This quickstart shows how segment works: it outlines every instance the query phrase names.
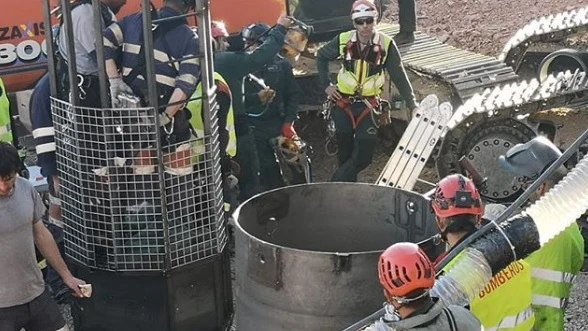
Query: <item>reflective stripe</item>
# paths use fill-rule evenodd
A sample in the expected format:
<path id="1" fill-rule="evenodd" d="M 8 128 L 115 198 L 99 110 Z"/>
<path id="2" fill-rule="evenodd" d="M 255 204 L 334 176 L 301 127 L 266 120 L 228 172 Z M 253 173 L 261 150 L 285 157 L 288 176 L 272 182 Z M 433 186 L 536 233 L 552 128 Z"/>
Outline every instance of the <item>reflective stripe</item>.
<path id="1" fill-rule="evenodd" d="M 491 328 L 486 328 L 486 331 L 494 331 L 502 329 L 510 329 L 515 327 L 525 322 L 534 315 L 533 311 L 531 307 L 527 307 L 527 308 L 518 314 L 514 316 L 508 316 L 503 319 L 497 326 L 489 327 Z"/>
<path id="2" fill-rule="evenodd" d="M 38 144 L 35 148 L 37 154 L 41 154 L 51 152 L 55 152 L 56 148 L 55 146 L 55 142 L 50 142 L 52 143 L 48 143 L 39 145 Z"/>
<path id="3" fill-rule="evenodd" d="M 178 71 L 180 70 L 179 65 L 177 62 L 169 63 L 166 62 L 174 61 L 175 59 L 164 52 L 154 49 L 154 59 L 160 62 L 165 63 L 167 63 L 168 66 L 172 67 L 173 66 L 177 72 Z"/>
<path id="4" fill-rule="evenodd" d="M 189 74 L 183 74 L 179 76 L 178 77 L 179 80 L 189 84 L 191 85 L 195 85 L 197 82 L 197 77 L 193 75 Z"/>
<path id="5" fill-rule="evenodd" d="M 337 77 L 337 87 L 342 93 L 349 94 L 356 94 L 357 91 L 363 96 L 372 96 L 379 95 L 383 86 L 385 83 L 384 64 L 388 55 L 387 52 L 393 40 L 381 33 L 377 32 L 373 39 L 373 44 L 380 46 L 385 53 L 378 64 L 380 67 L 380 71 L 368 77 L 369 73 L 370 64 L 362 60 L 354 60 L 354 68 L 349 71 L 343 65 Z M 347 49 L 348 42 L 356 42 L 357 38 L 355 30 L 339 34 L 340 54 L 345 61 L 352 61 L 351 57 Z"/>
<path id="6" fill-rule="evenodd" d="M 203 138 L 205 135 L 204 128 L 204 124 L 202 121 L 202 84 L 198 83 L 189 103 L 188 101 L 187 108 L 192 114 L 190 122 L 198 138 Z M 235 156 L 237 151 L 236 134 L 234 126 L 234 114 L 232 104 L 232 98 L 230 95 L 230 90 L 227 88 L 231 102 L 227 116 L 226 129 L 229 135 L 229 139 L 226 150 L 226 153 L 231 156 Z M 215 71 L 214 76 L 217 85 L 219 82 L 227 86 L 228 86 L 226 82 L 222 76 Z"/>
<path id="7" fill-rule="evenodd" d="M 54 136 L 55 134 L 55 129 L 52 127 L 44 127 L 42 128 L 38 128 L 34 130 L 33 129 L 32 135 L 33 133 L 33 138 L 37 138 L 50 136 Z"/>
<path id="8" fill-rule="evenodd" d="M 532 297 L 532 301 L 533 305 L 540 306 L 545 306 L 554 308 L 559 309 L 563 308 L 567 306 L 568 299 L 564 297 L 564 299 L 556 297 L 544 295 L 533 295 Z"/>
<path id="9" fill-rule="evenodd" d="M 3 134 L 11 133 L 11 128 L 10 124 L 5 125 L 1 126 L 0 127 L 0 136 L 5 135 Z"/>
<path id="10" fill-rule="evenodd" d="M 119 45 L 123 42 L 124 38 L 124 37 L 123 33 L 118 24 L 113 24 L 108 28 L 112 31 L 117 43 L 117 45 Z"/>
<path id="11" fill-rule="evenodd" d="M 175 79 L 164 75 L 158 74 L 156 74 L 156 82 L 172 87 L 175 87 Z"/>
<path id="12" fill-rule="evenodd" d="M 548 269 L 538 268 L 532 268 L 532 277 L 535 278 L 547 281 L 562 283 L 572 284 L 577 276 L 570 273 L 557 271 Z"/>
<path id="13" fill-rule="evenodd" d="M 191 59 L 182 60 L 181 63 L 184 64 L 191 64 L 200 65 L 200 59 L 198 58 L 189 58 Z M 194 56 L 195 55 L 189 54 L 185 56 L 188 57 Z"/>
<path id="14" fill-rule="evenodd" d="M 140 45 L 133 44 L 129 43 L 123 43 L 122 50 L 123 48 L 123 52 L 134 54 L 139 54 L 140 50 Z"/>
<path id="15" fill-rule="evenodd" d="M 103 43 L 105 47 L 112 49 L 116 49 L 117 48 L 108 38 L 104 37 L 103 39 Z"/>

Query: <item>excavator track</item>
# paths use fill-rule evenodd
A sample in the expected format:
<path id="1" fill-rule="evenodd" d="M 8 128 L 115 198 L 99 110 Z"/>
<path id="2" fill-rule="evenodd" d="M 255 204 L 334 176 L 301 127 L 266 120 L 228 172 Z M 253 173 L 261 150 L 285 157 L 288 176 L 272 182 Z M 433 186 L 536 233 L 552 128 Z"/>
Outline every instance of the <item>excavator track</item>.
<path id="1" fill-rule="evenodd" d="M 539 18 L 532 21 L 523 28 L 518 30 L 512 38 L 506 43 L 504 48 L 498 59 L 510 66 L 518 73 L 527 60 L 531 60 L 529 64 L 531 66 L 535 65 L 530 58 L 535 54 L 540 53 L 546 54 L 551 53 L 554 49 L 566 47 L 574 47 L 580 45 L 579 40 L 573 37 L 580 36 L 588 32 L 588 7 L 578 9 L 564 12 Z"/>
<path id="2" fill-rule="evenodd" d="M 514 70 L 503 62 L 493 57 L 475 53 L 457 48 L 444 43 L 435 38 L 421 32 L 416 32 L 414 43 L 402 45 L 398 47 L 405 67 L 417 72 L 426 74 L 450 86 L 452 103 L 457 107 L 475 94 L 480 92 L 487 88 L 503 83 L 519 80 Z M 379 24 L 377 30 L 392 37 L 398 32 L 398 24 Z"/>
<path id="3" fill-rule="evenodd" d="M 556 49 L 578 47 L 584 44 L 579 38 L 588 32 L 588 7 L 543 17 L 533 21 L 515 33 L 498 58 L 474 53 L 453 47 L 423 33 L 417 32 L 414 43 L 399 46 L 405 67 L 416 72 L 425 74 L 449 87 L 451 91 L 450 98 L 456 110 L 448 126 L 448 131 L 435 153 L 438 174 L 442 177 L 452 173 L 463 172 L 458 162 L 459 158 L 466 155 L 483 176 L 488 176 L 487 188 L 481 193 L 487 200 L 501 202 L 513 201 L 523 190 L 517 179 L 501 170 L 497 162 L 498 157 L 514 144 L 528 141 L 536 135 L 538 125 L 526 122 L 525 118 L 540 111 L 558 107 L 580 107 L 588 103 L 587 87 L 583 75 L 570 72 L 550 77 L 542 84 L 535 78 L 539 62 Z M 391 36 L 398 32 L 398 25 L 380 24 L 378 30 Z"/>

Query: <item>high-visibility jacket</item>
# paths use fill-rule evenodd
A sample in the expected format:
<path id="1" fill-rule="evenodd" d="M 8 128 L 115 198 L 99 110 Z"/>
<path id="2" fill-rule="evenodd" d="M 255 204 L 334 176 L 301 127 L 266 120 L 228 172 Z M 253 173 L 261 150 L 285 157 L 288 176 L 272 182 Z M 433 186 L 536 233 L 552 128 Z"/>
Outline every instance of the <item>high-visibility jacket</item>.
<path id="1" fill-rule="evenodd" d="M 202 84 L 199 82 L 191 99 L 194 99 L 188 103 L 187 107 L 191 113 L 190 123 L 198 138 L 204 137 L 204 126 L 202 114 Z M 234 114 L 232 105 L 232 101 L 227 115 L 226 128 L 229 134 L 229 140 L 226 149 L 227 154 L 233 157 L 236 155 L 237 149 L 237 142 L 234 123 Z M 227 83 L 223 77 L 219 73 L 215 72 L 214 74 L 215 80 L 220 89 L 231 97 L 231 93 Z M 205 152 L 204 147 L 204 142 L 202 139 L 198 139 L 196 143 L 197 145 L 195 149 L 197 155 L 201 155 Z"/>
<path id="2" fill-rule="evenodd" d="M 535 317 L 531 304 L 531 268 L 529 264 L 523 260 L 519 260 L 512 263 L 495 275 L 479 294 L 470 303 L 470 309 L 475 316 L 479 319 L 486 331 L 527 331 L 532 330 L 535 321 Z M 449 271 L 454 262 L 453 261 L 444 268 Z M 459 255 L 453 260 L 456 261 L 459 259 Z"/>
<path id="3" fill-rule="evenodd" d="M 564 312 L 575 277 L 583 267 L 584 257 L 584 241 L 578 225 L 573 224 L 538 250 L 525 259 L 532 267 L 532 300 L 536 318 L 534 330 L 541 331 L 560 331 L 564 329 Z"/>
<path id="4" fill-rule="evenodd" d="M 379 95 L 385 82 L 385 62 L 392 39 L 378 31 L 373 38 L 373 44 L 369 49 L 362 51 L 362 55 L 357 53 L 357 35 L 355 30 L 339 34 L 339 46 L 340 54 L 344 62 L 337 76 L 337 87 L 340 92 L 350 95 L 373 96 Z"/>
<path id="5" fill-rule="evenodd" d="M 2 79 L 0 77 L 0 141 L 12 143 L 13 141 L 13 137 L 12 133 L 11 124 L 10 105 L 5 86 Z"/>

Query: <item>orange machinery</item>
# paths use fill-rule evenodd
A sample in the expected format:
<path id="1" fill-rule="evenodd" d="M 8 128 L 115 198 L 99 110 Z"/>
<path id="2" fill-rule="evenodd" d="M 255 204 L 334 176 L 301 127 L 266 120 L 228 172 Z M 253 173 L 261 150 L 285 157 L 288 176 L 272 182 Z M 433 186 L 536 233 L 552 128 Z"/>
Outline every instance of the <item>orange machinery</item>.
<path id="1" fill-rule="evenodd" d="M 46 45 L 44 37 L 45 27 L 43 21 L 43 14 L 42 3 L 38 0 L 22 0 L 13 2 L 4 8 L 0 14 L 0 76 L 4 81 L 9 94 L 33 88 L 37 80 L 46 72 Z M 244 27 L 252 22 L 265 22 L 272 25 L 279 15 L 286 12 L 286 0 L 249 0 L 245 1 L 229 0 L 213 0 L 211 4 L 212 19 L 224 20 L 231 34 L 236 34 Z M 127 0 L 127 4 L 123 8 L 119 14 L 119 18 L 140 10 L 139 0 Z M 163 0 L 153 0 L 154 5 L 158 7 L 162 4 Z M 58 0 L 51 0 L 53 7 L 58 4 Z"/>

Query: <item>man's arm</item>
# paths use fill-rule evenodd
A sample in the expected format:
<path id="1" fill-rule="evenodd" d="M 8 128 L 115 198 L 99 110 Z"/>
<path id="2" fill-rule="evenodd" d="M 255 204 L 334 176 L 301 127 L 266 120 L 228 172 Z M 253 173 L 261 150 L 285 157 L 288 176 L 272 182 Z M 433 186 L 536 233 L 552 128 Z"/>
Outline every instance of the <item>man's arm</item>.
<path id="1" fill-rule="evenodd" d="M 241 57 L 239 65 L 236 66 L 236 70 L 239 70 L 239 75 L 243 77 L 249 73 L 257 71 L 261 69 L 275 57 L 282 48 L 284 43 L 284 39 L 287 31 L 287 27 L 279 23 L 267 33 L 267 37 L 263 44 L 250 53 L 240 53 Z M 283 17 L 278 20 L 286 24 Z"/>
<path id="2" fill-rule="evenodd" d="M 66 285 L 72 290 L 77 297 L 83 297 L 82 293 L 77 285 L 83 285 L 85 282 L 74 277 L 69 270 L 65 262 L 61 256 L 53 237 L 40 219 L 33 224 L 34 239 L 36 246 L 48 262 L 57 272 L 61 277 Z"/>
<path id="3" fill-rule="evenodd" d="M 104 30 L 103 38 L 104 50 L 104 56 L 106 61 L 116 59 L 117 51 L 121 47 L 124 40 L 123 27 L 127 23 L 127 19 L 123 19 L 120 23 L 114 23 Z"/>
<path id="4" fill-rule="evenodd" d="M 318 72 L 319 82 L 323 90 L 331 84 L 329 76 L 329 62 L 337 59 L 340 55 L 340 50 L 339 37 L 338 35 L 328 43 L 321 47 L 317 52 L 317 56 L 316 60 Z"/>
<path id="5" fill-rule="evenodd" d="M 187 58 L 180 61 L 178 75 L 176 78 L 176 84 L 175 89 L 169 101 L 169 105 L 164 112 L 171 118 L 183 107 L 182 101 L 186 101 L 193 93 L 196 87 L 200 73 L 200 66 L 199 59 L 195 56 L 199 54 L 198 40 L 194 34 L 190 32 L 190 37 L 184 45 L 183 54 L 182 58 Z"/>
<path id="6" fill-rule="evenodd" d="M 294 76 L 292 66 L 286 61 L 282 61 L 281 65 L 284 72 L 285 85 L 284 98 L 284 102 L 285 114 L 284 123 L 291 123 L 295 121 L 298 116 L 298 112 L 300 96 L 301 91 L 299 86 Z"/>
<path id="7" fill-rule="evenodd" d="M 392 41 L 388 49 L 388 55 L 386 59 L 385 65 L 388 72 L 393 83 L 394 83 L 410 110 L 416 109 L 416 103 L 415 98 L 411 84 L 403 67 L 401 57 L 397 47 L 394 41 Z"/>
<path id="8" fill-rule="evenodd" d="M 48 73 L 36 84 L 30 100 L 30 114 L 33 131 L 32 132 L 35 143 L 35 147 L 37 155 L 37 165 L 41 167 L 42 174 L 46 177 L 57 175 L 55 148 L 55 142 L 54 137 L 55 131 L 52 118 L 50 96 L 50 90 Z"/>

